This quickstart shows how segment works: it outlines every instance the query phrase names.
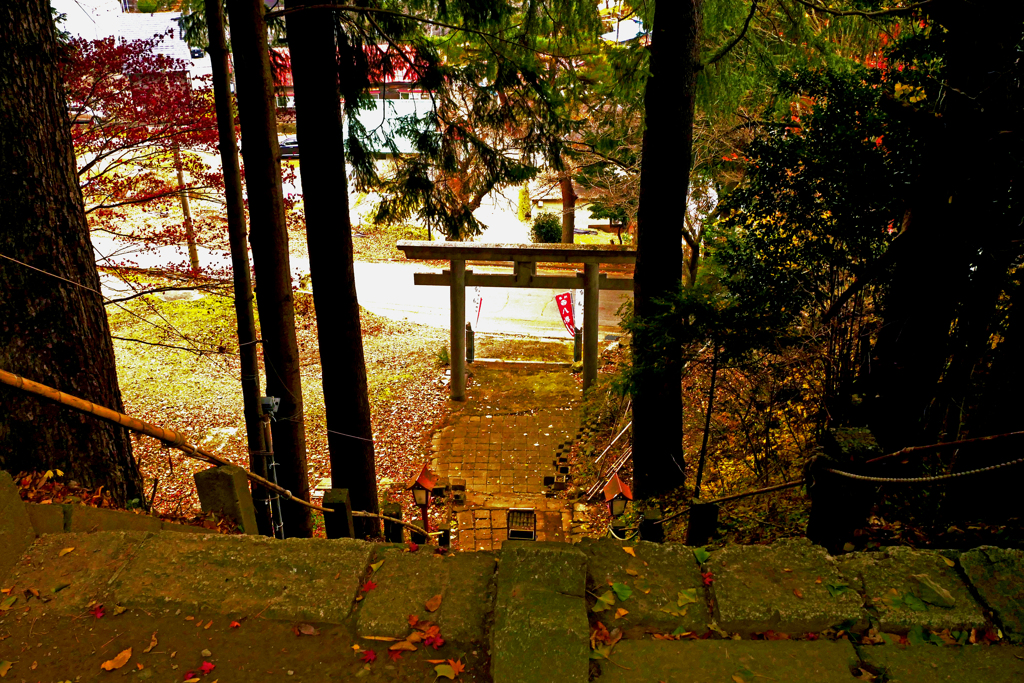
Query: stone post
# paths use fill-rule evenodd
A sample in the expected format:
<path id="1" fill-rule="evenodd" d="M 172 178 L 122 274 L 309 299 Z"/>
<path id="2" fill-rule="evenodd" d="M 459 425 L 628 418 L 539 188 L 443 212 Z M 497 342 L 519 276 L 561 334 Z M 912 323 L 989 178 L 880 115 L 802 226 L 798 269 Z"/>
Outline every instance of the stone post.
<path id="1" fill-rule="evenodd" d="M 203 512 L 216 512 L 232 518 L 240 525 L 246 535 L 258 535 L 258 531 L 253 500 L 244 468 L 231 465 L 210 468 L 193 475 Z"/>
<path id="2" fill-rule="evenodd" d="M 323 507 L 332 509 L 333 512 L 324 513 L 325 527 L 327 538 L 355 538 L 355 529 L 348 489 L 330 489 L 324 492 L 323 501 Z"/>
<path id="3" fill-rule="evenodd" d="M 599 296 L 599 263 L 584 263 L 584 285 L 583 360 L 583 388 L 585 392 L 596 380 L 598 355 L 597 348 L 598 344 Z"/>
<path id="4" fill-rule="evenodd" d="M 451 260 L 451 271 L 450 297 L 451 305 L 451 351 L 450 355 L 451 369 L 451 399 L 457 401 L 465 401 L 465 375 L 466 353 L 465 318 L 465 260 Z"/>
<path id="5" fill-rule="evenodd" d="M 384 529 L 385 541 L 392 543 L 403 543 L 403 526 L 396 523 L 384 520 Z M 382 515 L 398 519 L 402 519 L 403 512 L 400 503 L 388 503 L 383 508 Z"/>

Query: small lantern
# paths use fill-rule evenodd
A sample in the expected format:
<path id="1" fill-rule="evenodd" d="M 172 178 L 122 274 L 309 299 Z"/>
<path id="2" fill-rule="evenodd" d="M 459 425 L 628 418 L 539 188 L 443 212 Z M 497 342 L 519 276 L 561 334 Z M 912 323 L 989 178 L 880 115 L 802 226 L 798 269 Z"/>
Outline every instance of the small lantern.
<path id="1" fill-rule="evenodd" d="M 424 464 L 420 472 L 410 482 L 406 489 L 412 491 L 416 505 L 421 508 L 423 515 L 424 529 L 429 530 L 427 510 L 430 502 L 431 492 L 437 483 L 438 477 L 430 471 L 428 465 Z"/>
<path id="2" fill-rule="evenodd" d="M 620 517 L 625 511 L 626 503 L 633 500 L 633 496 L 629 487 L 615 474 L 604 488 L 603 491 L 606 503 L 608 503 L 610 512 L 613 517 Z"/>

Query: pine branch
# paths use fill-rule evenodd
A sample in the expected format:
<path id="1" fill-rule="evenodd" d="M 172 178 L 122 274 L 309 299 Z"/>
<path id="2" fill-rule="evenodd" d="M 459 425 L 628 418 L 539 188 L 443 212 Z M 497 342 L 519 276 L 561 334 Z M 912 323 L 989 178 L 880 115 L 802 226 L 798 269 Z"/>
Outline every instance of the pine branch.
<path id="1" fill-rule="evenodd" d="M 695 65 L 695 72 L 703 69 L 720 60 L 727 54 L 742 40 L 745 35 L 753 17 L 757 9 L 757 0 L 752 0 L 751 9 L 739 34 L 730 42 L 724 46 L 717 52 L 705 63 Z"/>
<path id="2" fill-rule="evenodd" d="M 915 10 L 931 4 L 934 0 L 927 0 L 901 8 L 889 8 L 873 11 L 849 10 L 837 10 L 806 0 L 795 0 L 800 4 L 811 9 L 829 14 L 835 16 L 859 16 L 866 17 L 893 16 L 903 14 L 911 13 Z"/>

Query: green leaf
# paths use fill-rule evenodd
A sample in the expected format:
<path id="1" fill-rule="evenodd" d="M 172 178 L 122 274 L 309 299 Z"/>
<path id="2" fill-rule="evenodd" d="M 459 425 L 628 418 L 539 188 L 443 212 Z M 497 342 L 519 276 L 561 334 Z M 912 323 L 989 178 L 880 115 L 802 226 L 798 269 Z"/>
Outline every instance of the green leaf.
<path id="1" fill-rule="evenodd" d="M 710 558 L 710 553 L 704 548 L 694 548 L 693 553 L 696 559 L 699 564 L 703 564 Z"/>
<path id="2" fill-rule="evenodd" d="M 12 608 L 17 601 L 17 596 L 10 596 L 2 602 L 0 602 L 0 611 L 6 611 Z"/>
<path id="3" fill-rule="evenodd" d="M 674 629 L 671 635 L 675 636 L 680 635 L 689 631 L 691 629 L 687 629 L 685 625 L 681 624 Z"/>
<path id="4" fill-rule="evenodd" d="M 902 600 L 904 605 L 914 611 L 927 611 L 928 609 L 927 605 L 918 597 L 910 593 L 903 595 Z"/>
<path id="5" fill-rule="evenodd" d="M 611 589 L 600 596 L 599 595 L 591 611 L 600 612 L 609 609 L 615 602 L 615 597 Z"/>
<path id="6" fill-rule="evenodd" d="M 454 668 L 447 664 L 440 664 L 433 667 L 437 675 L 436 676 L 435 681 L 442 677 L 454 680 L 456 676 Z"/>
<path id="7" fill-rule="evenodd" d="M 680 608 L 688 604 L 692 604 L 697 602 L 696 591 L 697 591 L 696 587 L 677 592 L 678 598 L 677 604 Z"/>
<path id="8" fill-rule="evenodd" d="M 923 645 L 927 644 L 942 645 L 942 638 L 925 631 L 922 625 L 916 625 L 909 630 L 907 638 L 911 645 Z"/>
<path id="9" fill-rule="evenodd" d="M 594 648 L 590 653 L 590 659 L 609 659 L 612 647 L 609 645 L 605 645 L 600 647 Z"/>
<path id="10" fill-rule="evenodd" d="M 621 583 L 614 583 L 611 588 L 620 601 L 624 601 L 632 595 L 632 589 L 625 584 Z"/>
<path id="11" fill-rule="evenodd" d="M 847 584 L 833 583 L 827 583 L 825 586 L 829 593 L 833 598 L 837 598 L 850 590 L 849 586 Z"/>

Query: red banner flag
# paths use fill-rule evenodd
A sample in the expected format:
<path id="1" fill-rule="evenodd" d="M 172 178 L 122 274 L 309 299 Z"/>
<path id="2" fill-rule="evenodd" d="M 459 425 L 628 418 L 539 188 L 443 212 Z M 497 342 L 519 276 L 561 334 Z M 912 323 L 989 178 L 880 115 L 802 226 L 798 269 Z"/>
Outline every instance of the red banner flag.
<path id="1" fill-rule="evenodd" d="M 571 337 L 575 336 L 574 314 L 571 294 L 568 292 L 556 295 L 555 299 L 562 319 Z"/>

